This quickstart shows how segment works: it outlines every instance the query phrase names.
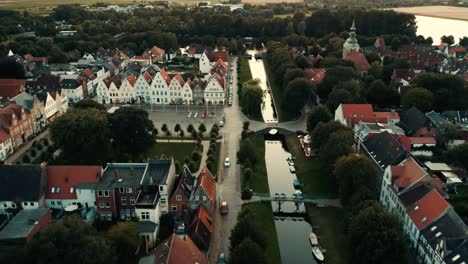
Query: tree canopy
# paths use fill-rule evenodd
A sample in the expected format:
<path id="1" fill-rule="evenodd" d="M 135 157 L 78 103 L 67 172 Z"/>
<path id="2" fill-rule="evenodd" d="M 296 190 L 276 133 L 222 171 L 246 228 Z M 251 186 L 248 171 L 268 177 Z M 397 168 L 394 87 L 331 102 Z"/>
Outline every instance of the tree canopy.
<path id="1" fill-rule="evenodd" d="M 309 99 L 312 93 L 312 87 L 310 83 L 304 78 L 297 78 L 288 83 L 285 91 L 283 103 L 283 108 L 289 112 L 294 113 L 299 113 Z"/>
<path id="2" fill-rule="evenodd" d="M 307 129 L 309 132 L 313 131 L 313 130 L 319 122 L 321 122 L 325 123 L 330 121 L 333 119 L 333 115 L 331 113 L 328 108 L 323 105 L 318 105 L 312 109 L 308 116 L 307 123 Z"/>
<path id="3" fill-rule="evenodd" d="M 242 110 L 246 115 L 258 118 L 261 118 L 261 107 L 263 100 L 263 91 L 259 84 L 259 80 L 251 80 L 246 82 L 242 85 L 241 96 L 241 106 Z"/>
<path id="4" fill-rule="evenodd" d="M 408 109 L 414 106 L 423 112 L 428 112 L 432 110 L 433 110 L 433 94 L 429 91 L 427 89 L 421 88 L 414 88 L 410 90 L 402 97 L 402 104 L 405 109 Z"/>

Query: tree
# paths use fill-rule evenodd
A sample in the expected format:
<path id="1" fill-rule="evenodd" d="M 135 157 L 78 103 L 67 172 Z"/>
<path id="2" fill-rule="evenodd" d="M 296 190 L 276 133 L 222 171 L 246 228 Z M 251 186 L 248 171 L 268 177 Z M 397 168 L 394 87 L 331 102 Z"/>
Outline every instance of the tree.
<path id="1" fill-rule="evenodd" d="M 261 118 L 261 107 L 263 100 L 263 91 L 259 84 L 259 80 L 251 80 L 244 83 L 241 90 L 241 107 L 243 112 L 248 116 L 256 117 L 257 118 Z"/>
<path id="2" fill-rule="evenodd" d="M 243 124 L 243 130 L 249 130 L 249 128 L 250 122 L 248 121 L 244 121 Z"/>
<path id="3" fill-rule="evenodd" d="M 466 168 L 464 169 L 468 169 L 468 143 L 464 143 L 466 144 L 459 145 L 455 147 L 449 151 L 449 155 L 458 162 Z"/>
<path id="4" fill-rule="evenodd" d="M 299 113 L 309 99 L 312 93 L 312 88 L 310 83 L 304 78 L 298 78 L 291 81 L 287 86 L 284 95 L 283 105 L 283 109 L 289 112 L 294 113 Z"/>
<path id="5" fill-rule="evenodd" d="M 18 255 L 15 263 L 48 263 L 52 264 L 67 263 L 97 264 L 100 263 L 116 263 L 117 252 L 114 251 L 110 243 L 100 236 L 92 226 L 83 222 L 78 216 L 67 216 L 53 223 L 52 223 L 25 246 L 21 255 Z M 129 252 L 122 252 L 123 255 Z M 47 251 L 47 255 L 42 253 Z"/>
<path id="6" fill-rule="evenodd" d="M 350 250 L 352 258 L 359 259 L 361 263 L 376 264 L 405 263 L 405 239 L 401 230 L 401 223 L 396 215 L 388 212 L 378 204 L 372 202 L 372 205 L 361 210 L 356 216 L 352 217 L 349 229 L 349 245 L 352 245 L 353 250 Z"/>
<path id="7" fill-rule="evenodd" d="M 263 249 L 266 247 L 266 239 L 264 235 L 259 227 L 254 220 L 249 210 L 243 209 L 239 214 L 237 223 L 231 231 L 231 234 L 229 238 L 231 246 L 231 252 L 237 246 L 245 239 L 249 239 L 253 241 Z"/>
<path id="8" fill-rule="evenodd" d="M 74 108 L 78 109 L 82 109 L 93 108 L 100 110 L 105 111 L 106 109 L 103 105 L 91 99 L 84 99 L 78 102 L 79 103 L 74 104 Z"/>
<path id="9" fill-rule="evenodd" d="M 205 131 L 206 133 L 206 128 L 204 124 L 202 123 L 201 123 L 198 128 L 199 134 L 202 135 Z"/>
<path id="10" fill-rule="evenodd" d="M 422 88 L 414 88 L 410 90 L 403 96 L 402 100 L 402 104 L 405 109 L 408 109 L 414 106 L 423 112 L 428 112 L 432 110 L 433 108 L 433 95 L 429 90 Z"/>
<path id="11" fill-rule="evenodd" d="M 328 95 L 328 99 L 326 103 L 326 104 L 330 111 L 334 113 L 336 109 L 341 104 L 346 104 L 353 103 L 354 99 L 352 94 L 348 91 L 344 89 L 340 89 L 334 88 L 330 94 Z"/>
<path id="12" fill-rule="evenodd" d="M 391 49 L 394 51 L 397 51 L 399 49 L 401 42 L 400 44 L 400 39 L 395 37 L 396 38 L 393 38 L 390 45 L 391 45 Z"/>
<path id="13" fill-rule="evenodd" d="M 466 47 L 468 47 L 468 37 L 466 36 L 464 37 L 459 39 L 459 45 Z"/>
<path id="14" fill-rule="evenodd" d="M 367 97 L 368 102 L 381 107 L 385 107 L 398 106 L 400 100 L 398 92 L 385 84 L 382 80 L 374 80 L 370 85 Z"/>
<path id="15" fill-rule="evenodd" d="M 377 173 L 371 161 L 363 155 L 357 154 L 349 154 L 338 159 L 335 165 L 334 174 L 337 179 L 339 189 L 340 199 L 344 205 L 348 205 L 351 200 L 352 196 L 362 189 L 368 189 L 371 193 L 375 192 L 376 182 L 376 175 Z"/>
<path id="16" fill-rule="evenodd" d="M 231 254 L 229 263 L 236 264 L 254 263 L 259 264 L 265 264 L 266 262 L 264 251 L 259 245 L 248 238 L 246 238 L 239 244 L 234 247 Z"/>
<path id="17" fill-rule="evenodd" d="M 166 124 L 164 123 L 161 128 L 162 131 L 166 133 L 168 130 L 168 128 Z"/>
<path id="18" fill-rule="evenodd" d="M 174 128 L 174 132 L 176 132 L 176 133 L 180 131 L 181 129 L 181 128 L 180 124 L 177 123 Z"/>
<path id="19" fill-rule="evenodd" d="M 332 122 L 325 123 L 319 122 L 314 129 L 311 134 L 312 144 L 314 148 L 320 148 L 327 143 L 328 140 L 331 134 L 334 132 L 342 130 L 346 130 L 351 131 L 351 129 L 346 127 L 341 123 L 337 121 L 330 121 Z"/>
<path id="20" fill-rule="evenodd" d="M 319 122 L 323 122 L 325 123 L 330 121 L 333 119 L 333 115 L 330 112 L 328 108 L 323 105 L 319 105 L 315 107 L 314 107 L 310 113 L 309 113 L 307 121 L 307 131 L 312 132 L 313 130 Z"/>
<path id="21" fill-rule="evenodd" d="M 201 152 L 196 150 L 195 150 L 191 153 L 191 157 L 193 161 L 197 162 L 201 160 L 202 156 Z"/>
<path id="22" fill-rule="evenodd" d="M 190 133 L 192 133 L 194 130 L 194 128 L 192 124 L 189 124 L 187 128 L 187 132 Z"/>
<path id="23" fill-rule="evenodd" d="M 69 111 L 57 119 L 51 124 L 51 136 L 55 146 L 61 150 L 62 163 L 69 164 L 83 165 L 100 164 L 107 162 L 111 152 L 111 137 L 105 112 L 95 109 L 78 109 Z"/>
<path id="24" fill-rule="evenodd" d="M 320 156 L 321 160 L 325 162 L 325 164 L 331 165 L 330 168 L 334 165 L 336 161 L 339 157 L 344 156 L 352 152 L 352 146 L 354 142 L 354 132 L 347 130 L 340 130 L 331 134 L 330 137 L 324 146 L 320 150 Z"/>
<path id="25" fill-rule="evenodd" d="M 371 63 L 371 66 L 369 70 L 368 71 L 368 75 L 370 75 L 374 77 L 376 79 L 380 79 L 382 76 L 383 72 L 383 68 L 380 62 L 380 59 L 379 61 L 375 61 Z"/>
<path id="26" fill-rule="evenodd" d="M 450 36 L 443 35 L 441 38 L 441 42 L 448 44 L 449 46 L 454 44 L 455 43 L 454 36 L 452 35 L 448 35 Z"/>
<path id="27" fill-rule="evenodd" d="M 457 128 L 455 124 L 450 123 L 446 123 L 441 125 L 441 130 L 444 137 L 448 140 L 452 140 L 456 138 L 457 136 Z"/>
<path id="28" fill-rule="evenodd" d="M 256 163 L 256 159 L 255 148 L 253 144 L 250 139 L 245 139 L 240 143 L 240 147 L 238 153 L 237 152 L 237 157 L 241 164 L 247 161 L 248 161 L 252 164 L 254 164 Z"/>
<path id="29" fill-rule="evenodd" d="M 359 79 L 359 77 L 355 71 L 352 67 L 337 66 L 333 66 L 327 70 L 325 77 L 319 86 L 317 91 L 320 98 L 325 99 L 329 96 L 328 95 L 332 90 L 338 83 L 343 82 L 349 81 L 353 79 Z"/>
<path id="30" fill-rule="evenodd" d="M 132 107 L 123 107 L 108 116 L 114 147 L 122 152 L 130 154 L 132 157 L 136 157 L 140 154 L 145 152 L 152 147 L 156 140 L 155 128 L 152 121 L 149 118 L 148 112 L 144 110 Z"/>
<path id="31" fill-rule="evenodd" d="M 137 257 L 136 253 L 139 243 L 139 239 L 137 235 L 136 227 L 137 223 L 133 221 L 129 221 L 125 222 L 119 222 L 111 227 L 111 229 L 107 232 L 106 237 L 110 244 L 111 249 L 116 253 L 117 263 L 125 264 L 128 263 L 134 263 L 137 261 Z"/>
<path id="32" fill-rule="evenodd" d="M 287 69 L 283 79 L 283 88 L 285 88 L 289 82 L 297 78 L 304 78 L 305 76 L 304 70 L 300 68 L 289 68 L 291 69 Z"/>
<path id="33" fill-rule="evenodd" d="M 185 131 L 181 129 L 179 132 L 179 136 L 181 139 L 183 143 L 183 138 L 185 134 L 184 132 Z"/>

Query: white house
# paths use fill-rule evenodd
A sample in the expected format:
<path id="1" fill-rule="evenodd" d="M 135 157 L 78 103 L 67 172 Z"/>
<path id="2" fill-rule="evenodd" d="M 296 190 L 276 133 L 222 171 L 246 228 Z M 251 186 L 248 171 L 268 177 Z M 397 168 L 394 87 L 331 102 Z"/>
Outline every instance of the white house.
<path id="1" fill-rule="evenodd" d="M 192 89 L 194 82 L 189 78 L 188 78 L 184 85 L 182 90 L 182 94 L 184 102 L 184 104 L 194 104 L 193 99 L 193 94 Z"/>
<path id="2" fill-rule="evenodd" d="M 110 102 L 110 97 L 109 90 L 104 80 L 101 80 L 97 85 L 96 89 L 97 99 L 99 103 L 105 104 L 109 104 Z"/>
<path id="3" fill-rule="evenodd" d="M 9 155 L 13 153 L 13 147 L 9 133 L 7 133 L 4 129 L 0 127 L 0 161 L 2 161 L 6 160 Z"/>
<path id="4" fill-rule="evenodd" d="M 153 81 L 153 76 L 151 76 L 151 74 L 146 71 L 141 74 L 140 74 L 135 83 L 134 88 L 135 98 L 141 102 L 145 102 L 149 103 L 151 99 L 150 94 L 151 85 Z"/>
<path id="5" fill-rule="evenodd" d="M 224 78 L 219 75 L 216 73 L 212 75 L 211 75 L 210 79 L 209 79 L 204 91 L 204 98 L 206 103 L 210 105 L 223 105 L 225 101 L 225 92 L 224 88 L 225 82 Z"/>
<path id="6" fill-rule="evenodd" d="M 62 95 L 65 95 L 68 99 L 68 103 L 76 103 L 79 101 L 84 99 L 84 89 L 86 89 L 87 88 L 82 86 L 86 86 L 86 82 L 81 83 L 77 80 L 77 76 L 61 76 L 63 79 L 60 84 L 60 88 L 62 89 Z M 71 78 L 66 78 L 69 77 Z"/>
<path id="7" fill-rule="evenodd" d="M 199 60 L 199 68 L 200 72 L 204 74 L 209 73 L 212 67 L 210 60 L 206 52 L 204 52 L 201 56 Z"/>
<path id="8" fill-rule="evenodd" d="M 183 99 L 182 92 L 184 84 L 184 81 L 180 73 L 176 73 L 169 84 L 169 102 L 178 104 L 183 103 Z"/>
<path id="9" fill-rule="evenodd" d="M 151 88 L 151 103 L 156 104 L 169 104 L 171 99 L 169 90 L 169 86 L 171 82 L 171 79 L 167 72 L 163 69 L 161 69 L 155 76 L 152 83 Z"/>
<path id="10" fill-rule="evenodd" d="M 131 103 L 135 98 L 134 86 L 136 82 L 136 77 L 132 74 L 128 76 L 124 79 L 123 80 L 119 90 L 119 102 L 124 103 Z"/>

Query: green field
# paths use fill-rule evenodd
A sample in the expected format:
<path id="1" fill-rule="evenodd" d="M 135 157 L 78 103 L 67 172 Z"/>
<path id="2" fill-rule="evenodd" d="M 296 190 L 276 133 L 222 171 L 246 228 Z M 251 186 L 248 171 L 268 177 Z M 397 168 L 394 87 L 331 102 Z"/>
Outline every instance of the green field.
<path id="1" fill-rule="evenodd" d="M 240 83 L 243 84 L 243 83 L 252 79 L 252 77 L 249 64 L 247 58 L 240 58 L 239 61 L 240 66 L 239 73 Z"/>
<path id="2" fill-rule="evenodd" d="M 195 148 L 195 143 L 177 143 L 157 142 L 148 152 L 148 158 L 159 158 L 163 153 L 167 157 L 173 157 L 174 161 L 178 161 L 182 166 L 184 163 L 185 156 L 190 157 L 192 152 Z M 198 164 L 197 168 L 200 165 Z"/>

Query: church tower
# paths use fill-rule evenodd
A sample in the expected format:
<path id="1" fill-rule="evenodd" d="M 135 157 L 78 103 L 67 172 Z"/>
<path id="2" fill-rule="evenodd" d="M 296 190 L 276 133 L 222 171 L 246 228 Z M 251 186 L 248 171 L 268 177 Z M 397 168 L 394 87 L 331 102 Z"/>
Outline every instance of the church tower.
<path id="1" fill-rule="evenodd" d="M 360 47 L 356 38 L 356 28 L 354 18 L 350 30 L 349 36 L 348 38 L 343 45 L 343 49 L 342 51 L 343 55 L 343 59 L 345 59 L 350 52 L 353 51 L 359 51 Z"/>

